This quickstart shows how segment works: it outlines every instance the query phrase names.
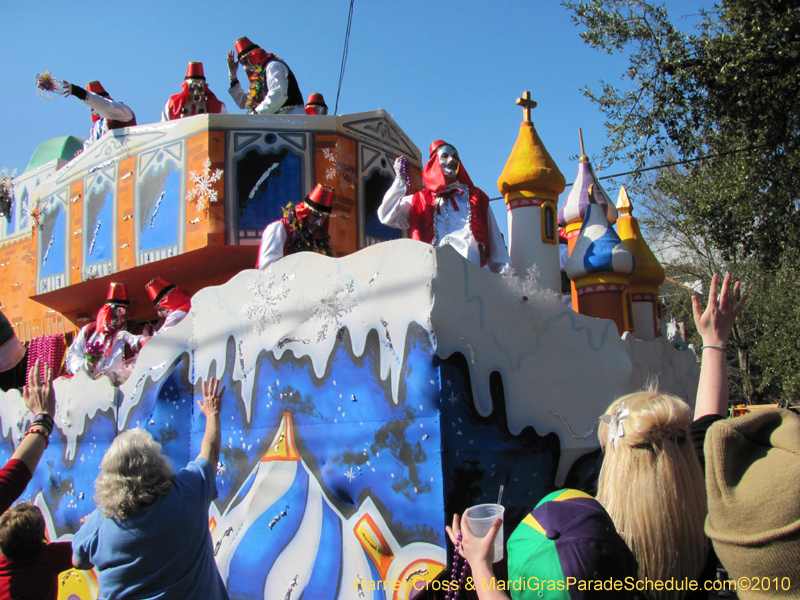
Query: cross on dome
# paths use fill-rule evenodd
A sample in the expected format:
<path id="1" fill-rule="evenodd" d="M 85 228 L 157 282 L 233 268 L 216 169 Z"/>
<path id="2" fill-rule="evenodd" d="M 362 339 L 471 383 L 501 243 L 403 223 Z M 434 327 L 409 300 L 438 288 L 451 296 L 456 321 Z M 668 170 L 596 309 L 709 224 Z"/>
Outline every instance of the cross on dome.
<path id="1" fill-rule="evenodd" d="M 524 91 L 522 98 L 516 98 L 516 104 L 523 107 L 523 122 L 531 122 L 530 113 L 531 109 L 536 108 L 537 104 L 535 101 L 531 100 L 531 95 L 529 91 Z"/>

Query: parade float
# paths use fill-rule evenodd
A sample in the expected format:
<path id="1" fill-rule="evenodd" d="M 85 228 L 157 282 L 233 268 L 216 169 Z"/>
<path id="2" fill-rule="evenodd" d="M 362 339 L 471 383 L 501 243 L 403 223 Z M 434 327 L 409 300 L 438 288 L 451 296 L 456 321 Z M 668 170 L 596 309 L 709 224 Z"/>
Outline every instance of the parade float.
<path id="1" fill-rule="evenodd" d="M 223 447 L 217 474 L 218 497 L 208 515 L 217 563 L 232 598 L 397 599 L 414 597 L 413 589 L 449 576 L 445 524 L 469 505 L 495 501 L 502 485 L 507 533 L 543 496 L 561 486 L 590 487 L 598 465 L 597 421 L 612 399 L 657 379 L 661 388 L 693 403 L 699 370 L 693 352 L 676 350 L 659 332 L 658 267 L 631 214 L 632 202 L 623 191 L 617 212 L 583 155 L 575 185 L 560 202 L 566 181 L 539 138 L 524 100 L 525 112 L 515 144 L 509 131 L 509 159 L 497 183 L 508 207 L 511 255 L 517 274 L 497 275 L 466 260 L 449 246 L 433 248 L 380 224 L 375 212 L 394 177 L 393 159 L 404 155 L 410 162 L 412 187 L 420 189 L 421 152 L 385 111 L 345 115 L 205 115 L 112 131 L 74 158 L 75 140 L 51 140 L 14 184 L 12 204 L 0 234 L 2 309 L 23 341 L 73 336 L 103 302 L 110 281 L 126 282 L 137 322 L 156 318 L 143 286 L 159 275 L 195 294 L 188 317 L 144 346 L 129 378 L 119 388 L 81 373 L 56 380 L 56 430 L 24 496 L 43 510 L 50 540 L 68 540 L 93 508 L 93 484 L 103 454 L 119 431 L 142 426 L 152 434 L 178 469 L 197 455 L 204 425 L 196 405 L 201 381 L 214 374 L 227 386 L 222 415 Z M 288 204 L 304 197 L 320 181 L 337 192 L 330 229 L 334 258 L 304 252 L 287 256 L 263 271 L 253 270 L 261 231 Z M 18 389 L 0 395 L 1 460 L 7 460 L 20 440 L 28 417 Z M 59 598 L 96 599 L 98 582 L 92 572 L 70 571 L 61 577 Z M 560 300 L 559 228 L 572 253 L 566 268 L 573 282 L 573 308 Z"/>

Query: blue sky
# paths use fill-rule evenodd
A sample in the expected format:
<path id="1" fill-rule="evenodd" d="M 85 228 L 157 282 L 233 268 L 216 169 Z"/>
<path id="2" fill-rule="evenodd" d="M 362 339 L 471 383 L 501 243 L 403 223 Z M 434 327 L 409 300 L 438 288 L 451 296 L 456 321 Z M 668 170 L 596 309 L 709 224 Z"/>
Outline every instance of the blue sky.
<path id="1" fill-rule="evenodd" d="M 569 183 L 575 177 L 579 148 L 578 127 L 582 128 L 589 157 L 601 152 L 606 138 L 602 115 L 579 89 L 586 85 L 597 87 L 600 79 L 616 84 L 626 64 L 624 57 L 607 55 L 584 44 L 568 13 L 556 0 L 422 1 L 356 0 L 346 69 L 337 112 L 352 113 L 382 108 L 389 112 L 425 156 L 431 140 L 441 138 L 455 144 L 473 181 L 492 197 L 498 197 L 497 182 L 516 138 L 523 111 L 514 102 L 527 89 L 538 104 L 531 117 L 541 138 Z M 5 88 L 0 98 L 0 166 L 22 173 L 37 145 L 47 139 L 71 134 L 86 137 L 91 125 L 89 109 L 74 98 L 44 98 L 36 95 L 35 74 L 48 70 L 55 76 L 81 85 L 98 78 L 114 98 L 134 109 L 139 124 L 157 121 L 168 96 L 179 91 L 188 61 L 203 61 L 209 86 L 232 112 L 238 112 L 227 93 L 226 53 L 242 34 L 283 58 L 292 68 L 306 97 L 312 92 L 323 92 L 332 113 L 336 99 L 349 0 L 230 2 L 187 1 L 73 2 L 4 2 L 0 8 L 0 50 Z M 668 2 L 671 15 L 696 14 L 705 1 L 683 0 Z M 624 165 L 614 165 L 607 174 L 627 170 Z M 616 188 L 610 187 L 609 195 L 616 199 Z"/>

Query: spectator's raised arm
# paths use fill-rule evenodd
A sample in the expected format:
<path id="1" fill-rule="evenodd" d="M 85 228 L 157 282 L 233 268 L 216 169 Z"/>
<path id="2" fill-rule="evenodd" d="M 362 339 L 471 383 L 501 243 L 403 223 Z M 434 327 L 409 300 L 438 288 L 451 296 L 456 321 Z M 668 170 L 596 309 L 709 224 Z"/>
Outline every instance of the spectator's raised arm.
<path id="1" fill-rule="evenodd" d="M 26 406 L 34 415 L 34 420 L 12 457 L 23 461 L 29 468 L 33 472 L 49 442 L 49 437 L 54 426 L 53 417 L 55 413 L 55 397 L 52 384 L 52 373 L 49 365 L 40 363 L 38 359 L 28 374 L 28 384 L 23 388 L 22 393 Z"/>
<path id="2" fill-rule="evenodd" d="M 692 298 L 694 317 L 697 330 L 703 339 L 701 371 L 694 416 L 695 420 L 703 416 L 711 414 L 726 415 L 728 410 L 727 343 L 736 318 L 742 310 L 747 298 L 747 294 L 740 295 L 740 283 L 736 282 L 731 290 L 731 276 L 726 274 L 720 291 L 718 275 L 713 275 L 708 302 L 704 312 L 696 295 Z"/>
<path id="3" fill-rule="evenodd" d="M 206 418 L 206 428 L 198 458 L 205 458 L 216 468 L 221 448 L 221 438 L 220 415 L 223 395 L 226 389 L 223 385 L 221 392 L 219 388 L 220 382 L 214 377 L 210 377 L 207 382 L 202 382 L 202 388 L 204 399 L 203 404 L 198 400 L 198 405 Z"/>

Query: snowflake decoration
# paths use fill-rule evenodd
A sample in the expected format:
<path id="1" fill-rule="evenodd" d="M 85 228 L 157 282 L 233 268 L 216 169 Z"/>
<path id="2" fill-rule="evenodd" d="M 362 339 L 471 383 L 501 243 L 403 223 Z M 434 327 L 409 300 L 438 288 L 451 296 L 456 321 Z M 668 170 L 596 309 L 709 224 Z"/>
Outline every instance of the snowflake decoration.
<path id="1" fill-rule="evenodd" d="M 277 324 L 281 322 L 282 314 L 278 309 L 279 303 L 289 295 L 289 287 L 284 283 L 279 283 L 276 279 L 271 265 L 265 272 L 260 272 L 258 276 L 248 281 L 248 290 L 253 294 L 254 299 L 242 307 L 242 314 L 253 323 L 254 329 L 259 336 L 265 330 L 270 322 Z M 295 278 L 294 275 L 283 275 L 282 282 Z"/>
<path id="2" fill-rule="evenodd" d="M 334 150 L 327 148 L 323 149 L 323 154 L 330 164 L 326 171 L 326 181 L 333 181 L 338 178 L 338 186 L 343 189 L 348 188 L 355 189 L 356 175 L 354 168 L 351 165 L 355 163 L 355 159 L 352 153 L 348 152 L 338 140 Z"/>
<path id="3" fill-rule="evenodd" d="M 533 299 L 548 301 L 558 301 L 558 296 L 554 291 L 542 288 L 539 283 L 540 273 L 536 264 L 528 267 L 526 277 L 517 277 L 513 268 L 508 269 L 503 271 L 503 277 L 512 295 L 518 298 L 520 303 L 524 304 Z"/>
<path id="4" fill-rule="evenodd" d="M 355 295 L 355 285 L 353 280 L 343 281 L 341 274 L 337 272 L 332 276 L 332 280 L 319 298 L 313 298 L 303 303 L 306 310 L 313 311 L 309 321 L 318 330 L 317 342 L 321 342 L 331 333 L 337 334 L 343 327 L 342 318 L 358 305 Z"/>
<path id="5" fill-rule="evenodd" d="M 197 210 L 207 216 L 210 203 L 218 201 L 218 192 L 212 188 L 212 184 L 218 181 L 222 176 L 224 172 L 222 169 L 216 169 L 212 175 L 211 170 L 211 160 L 207 157 L 203 165 L 204 169 L 199 175 L 192 171 L 188 174 L 196 186 L 187 192 L 186 198 L 187 202 L 192 202 L 196 205 Z"/>
<path id="6" fill-rule="evenodd" d="M 352 465 L 349 470 L 349 471 L 344 472 L 344 476 L 348 478 L 348 480 L 352 482 L 356 477 L 356 475 L 353 470 L 353 469 Z"/>

